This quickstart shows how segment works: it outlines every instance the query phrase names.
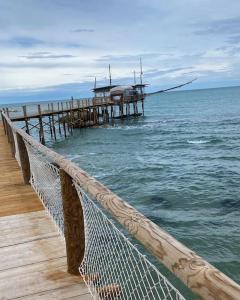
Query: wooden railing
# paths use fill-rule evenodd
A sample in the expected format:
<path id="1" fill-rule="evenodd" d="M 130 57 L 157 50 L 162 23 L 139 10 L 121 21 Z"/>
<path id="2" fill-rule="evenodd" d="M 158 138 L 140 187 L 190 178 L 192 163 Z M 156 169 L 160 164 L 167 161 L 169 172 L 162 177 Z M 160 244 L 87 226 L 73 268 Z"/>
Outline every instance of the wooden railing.
<path id="1" fill-rule="evenodd" d="M 207 262 L 193 251 L 185 246 L 130 205 L 76 165 L 55 152 L 39 143 L 23 131 L 15 126 L 4 112 L 2 112 L 3 125 L 14 156 L 15 151 L 13 131 L 17 134 L 17 140 L 23 177 L 25 183 L 29 183 L 30 172 L 30 168 L 27 156 L 27 152 L 24 145 L 24 141 L 28 142 L 32 146 L 40 151 L 60 168 L 62 184 L 63 199 L 65 203 L 64 207 L 65 221 L 67 225 L 66 236 L 66 246 L 67 250 L 69 271 L 73 273 L 77 272 L 76 268 L 83 256 L 84 234 L 81 232 L 83 216 L 77 200 L 76 193 L 72 184 L 73 179 L 82 189 L 98 201 L 100 205 L 104 208 L 138 240 L 192 291 L 203 299 L 210 299 L 223 300 L 228 299 L 240 300 L 240 286 L 235 282 L 216 268 Z M 79 238 L 83 240 L 79 244 Z M 70 217 L 72 213 L 75 217 Z M 75 230 L 80 227 L 80 231 Z M 77 215 L 74 211 L 78 211 Z M 79 246 L 81 250 L 79 253 Z"/>

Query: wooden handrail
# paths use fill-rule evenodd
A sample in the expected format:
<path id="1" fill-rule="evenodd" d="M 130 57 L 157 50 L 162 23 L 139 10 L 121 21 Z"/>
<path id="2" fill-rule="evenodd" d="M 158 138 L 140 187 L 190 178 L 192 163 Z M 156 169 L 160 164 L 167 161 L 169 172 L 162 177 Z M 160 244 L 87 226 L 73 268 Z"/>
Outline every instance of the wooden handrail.
<path id="1" fill-rule="evenodd" d="M 59 154 L 40 144 L 22 130 L 15 127 L 9 118 L 3 113 L 4 118 L 13 129 L 17 132 L 29 143 L 50 159 L 62 169 L 92 197 L 94 198 L 140 242 L 153 254 L 192 291 L 203 299 L 215 300 L 240 300 L 240 286 L 235 282 L 216 268 L 207 262 L 193 251 L 185 246 L 126 202 L 73 163 L 69 161 Z"/>

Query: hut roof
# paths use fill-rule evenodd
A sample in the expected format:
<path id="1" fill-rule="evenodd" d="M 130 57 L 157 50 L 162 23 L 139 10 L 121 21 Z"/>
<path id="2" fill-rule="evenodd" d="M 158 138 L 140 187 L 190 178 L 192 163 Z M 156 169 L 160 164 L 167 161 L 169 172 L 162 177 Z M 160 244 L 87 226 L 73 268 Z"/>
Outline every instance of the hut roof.
<path id="1" fill-rule="evenodd" d="M 107 85 L 109 86 L 98 87 L 93 89 L 94 92 L 109 92 L 110 90 L 111 89 L 115 87 L 117 87 L 117 85 Z"/>

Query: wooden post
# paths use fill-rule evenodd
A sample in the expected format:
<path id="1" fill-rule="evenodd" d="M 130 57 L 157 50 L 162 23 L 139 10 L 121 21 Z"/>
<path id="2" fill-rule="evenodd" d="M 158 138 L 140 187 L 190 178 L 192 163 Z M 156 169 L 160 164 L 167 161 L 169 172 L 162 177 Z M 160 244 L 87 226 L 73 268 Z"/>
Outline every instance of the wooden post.
<path id="1" fill-rule="evenodd" d="M 25 120 L 26 130 L 27 133 L 30 134 L 28 123 L 27 117 L 27 113 L 26 106 L 21 107 L 23 108 L 24 120 Z"/>
<path id="2" fill-rule="evenodd" d="M 40 129 L 39 130 L 39 135 L 40 141 L 44 146 L 45 144 L 44 132 L 42 120 L 41 106 L 39 103 L 38 107 L 39 121 L 39 125 Z"/>
<path id="3" fill-rule="evenodd" d="M 73 114 L 71 102 L 69 102 L 70 112 L 70 133 L 72 136 L 73 132 L 73 121 L 74 123 Z"/>
<path id="4" fill-rule="evenodd" d="M 60 169 L 61 190 L 63 202 L 64 226 L 64 231 L 66 244 L 67 260 L 68 271 L 70 274 L 79 275 L 79 267 L 84 257 L 85 244 L 84 225 L 84 219 L 83 212 L 80 200 L 77 191 L 73 185 L 72 178 L 62 169 Z"/>
<path id="5" fill-rule="evenodd" d="M 12 129 L 10 125 L 8 124 L 7 123 L 8 128 L 9 138 L 9 142 L 11 150 L 12 157 L 14 158 L 15 156 L 15 143 Z"/>
<path id="6" fill-rule="evenodd" d="M 64 113 L 63 102 L 61 102 L 62 117 L 63 127 L 63 128 L 65 139 L 67 135 L 66 134 L 66 114 L 64 117 Z"/>
<path id="7" fill-rule="evenodd" d="M 1 117 L 4 129 L 5 136 L 7 133 L 5 121 L 5 118 L 4 118 L 2 110 L 1 111 Z"/>
<path id="8" fill-rule="evenodd" d="M 23 178 L 25 184 L 31 184 L 29 183 L 31 175 L 29 159 L 28 154 L 24 141 L 22 137 L 19 133 L 16 132 L 17 142 L 18 146 L 20 163 L 22 172 Z"/>
<path id="9" fill-rule="evenodd" d="M 60 103 L 58 102 L 57 106 L 58 104 L 58 126 L 59 134 L 62 135 L 61 132 L 61 128 L 60 115 Z"/>
<path id="10" fill-rule="evenodd" d="M 51 103 L 51 109 L 52 113 L 51 117 L 52 121 L 53 131 L 55 142 L 56 140 L 56 134 L 55 123 L 54 114 L 54 110 L 53 103 Z"/>
<path id="11" fill-rule="evenodd" d="M 81 101 L 77 100 L 77 108 L 78 106 L 77 115 L 78 121 L 77 122 L 79 129 L 80 127 L 80 102 Z"/>

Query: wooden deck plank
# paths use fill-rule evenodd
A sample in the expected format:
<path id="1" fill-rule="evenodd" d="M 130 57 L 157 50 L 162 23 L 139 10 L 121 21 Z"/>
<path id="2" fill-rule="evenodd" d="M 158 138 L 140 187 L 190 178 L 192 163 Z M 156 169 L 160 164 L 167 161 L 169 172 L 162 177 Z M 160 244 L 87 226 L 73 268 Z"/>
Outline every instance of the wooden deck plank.
<path id="1" fill-rule="evenodd" d="M 79 285 L 72 285 L 54 290 L 47 291 L 18 298 L 20 300 L 24 299 L 25 300 L 47 300 L 51 299 L 52 300 L 62 300 L 69 299 L 73 300 L 77 299 L 82 300 L 89 300 L 89 293 L 87 288 L 82 283 L 82 289 L 83 290 L 79 291 Z"/>
<path id="2" fill-rule="evenodd" d="M 25 213 L 43 210 L 43 207 L 36 194 L 30 185 L 25 185 L 23 182 L 21 171 L 17 162 L 11 155 L 10 147 L 4 134 L 2 125 L 0 122 L 0 193 L 1 191 L 0 200 L 0 217 Z"/>
<path id="3" fill-rule="evenodd" d="M 64 242 L 60 240 L 58 235 L 56 235 L 48 238 L 44 238 L 32 241 L 5 247 L 0 248 L 0 272 L 9 269 L 21 267 L 25 266 L 25 265 L 37 263 L 63 257 L 66 255 Z"/>
<path id="4" fill-rule="evenodd" d="M 13 299 L 39 293 L 46 291 L 54 290 L 58 288 L 69 286 L 75 284 L 79 284 L 80 292 L 83 286 L 83 279 L 79 276 L 74 276 L 67 273 L 66 262 L 66 257 L 60 258 L 24 266 L 3 271 L 0 272 L 0 285 L 1 297 L 8 299 Z"/>
<path id="5" fill-rule="evenodd" d="M 44 300 L 55 299 L 78 299 L 87 300 L 92 299 L 85 284 L 80 276 L 74 276 L 67 273 L 66 251 L 64 239 L 59 234 L 51 218 L 48 216 L 36 194 L 30 185 L 24 185 L 22 177 L 21 171 L 15 159 L 11 157 L 11 152 L 5 136 L 3 132 L 2 124 L 0 122 L 0 232 L 0 300 L 21 299 L 33 300 L 34 299 Z"/>

